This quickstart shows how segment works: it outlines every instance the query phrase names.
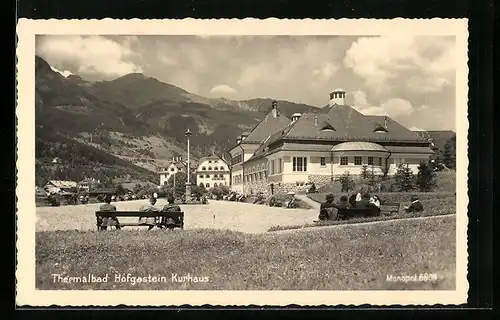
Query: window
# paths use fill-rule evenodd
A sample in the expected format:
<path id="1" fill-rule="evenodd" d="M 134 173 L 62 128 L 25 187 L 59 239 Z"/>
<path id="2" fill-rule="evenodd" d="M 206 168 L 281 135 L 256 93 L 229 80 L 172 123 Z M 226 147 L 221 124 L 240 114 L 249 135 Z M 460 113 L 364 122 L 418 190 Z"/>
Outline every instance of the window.
<path id="1" fill-rule="evenodd" d="M 293 157 L 293 171 L 296 172 L 306 172 L 307 170 L 307 157 Z"/>
<path id="2" fill-rule="evenodd" d="M 348 165 L 348 157 L 341 157 L 340 160 L 340 165 Z"/>
<path id="3" fill-rule="evenodd" d="M 281 173 L 282 171 L 282 167 L 283 163 L 282 162 L 282 158 L 279 158 L 278 161 L 278 173 Z"/>
<path id="4" fill-rule="evenodd" d="M 217 183 L 214 183 L 214 188 L 217 187 Z"/>
<path id="5" fill-rule="evenodd" d="M 220 167 L 220 171 L 224 171 L 225 170 L 224 167 Z"/>
<path id="6" fill-rule="evenodd" d="M 326 157 L 320 157 L 320 166 L 326 166 Z"/>
<path id="7" fill-rule="evenodd" d="M 208 183 L 206 183 L 206 188 L 210 188 L 210 184 Z"/>
<path id="8" fill-rule="evenodd" d="M 209 176 L 208 174 L 204 177 L 209 178 L 210 178 L 210 174 Z"/>
<path id="9" fill-rule="evenodd" d="M 275 174 L 275 160 L 271 160 L 271 175 Z"/>
<path id="10" fill-rule="evenodd" d="M 215 159 L 214 163 L 218 163 L 217 159 L 216 161 Z"/>
<path id="11" fill-rule="evenodd" d="M 206 171 L 206 167 L 202 167 L 202 171 Z"/>
<path id="12" fill-rule="evenodd" d="M 212 167 L 208 167 L 208 170 L 211 171 L 212 169 Z"/>
<path id="13" fill-rule="evenodd" d="M 379 157 L 378 160 L 378 165 L 381 166 L 382 166 L 382 157 Z"/>
<path id="14" fill-rule="evenodd" d="M 374 158 L 372 157 L 368 157 L 368 165 L 374 165 Z"/>
<path id="15" fill-rule="evenodd" d="M 212 163 L 211 159 L 210 161 L 209 159 L 209 163 Z"/>
<path id="16" fill-rule="evenodd" d="M 203 175 L 199 175 L 199 179 L 200 177 L 201 179 L 205 177 Z"/>
<path id="17" fill-rule="evenodd" d="M 262 172 L 259 172 L 259 180 L 262 180 L 263 178 Z"/>
<path id="18" fill-rule="evenodd" d="M 355 157 L 354 158 L 354 164 L 357 165 L 362 165 L 362 158 L 358 156 L 357 156 Z"/>
<path id="19" fill-rule="evenodd" d="M 174 171 L 176 170 L 172 167 L 172 168 L 169 170 L 173 172 Z"/>

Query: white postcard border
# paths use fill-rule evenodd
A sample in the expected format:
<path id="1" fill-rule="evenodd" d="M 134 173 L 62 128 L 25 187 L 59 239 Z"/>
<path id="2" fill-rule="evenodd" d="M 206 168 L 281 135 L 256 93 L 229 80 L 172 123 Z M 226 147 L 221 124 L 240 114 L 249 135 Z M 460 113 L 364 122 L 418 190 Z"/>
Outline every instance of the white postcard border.
<path id="1" fill-rule="evenodd" d="M 16 305 L 36 306 L 112 306 L 121 304 L 131 306 L 228 305 L 273 305 L 280 306 L 293 304 L 306 306 L 323 305 L 414 305 L 461 304 L 466 302 L 469 285 L 467 279 L 467 224 L 468 132 L 467 106 L 468 98 L 468 19 L 364 19 L 316 20 L 308 19 L 298 20 L 273 18 L 264 20 L 254 19 L 222 19 L 142 20 L 138 19 L 124 20 L 105 19 L 99 20 L 39 20 L 19 19 L 17 29 L 18 38 L 17 55 L 17 98 L 16 115 L 18 119 L 17 134 L 17 215 L 17 290 Z M 109 35 L 224 35 L 354 35 L 358 36 L 381 35 L 401 36 L 416 35 L 449 35 L 456 36 L 457 55 L 456 88 L 457 167 L 456 290 L 452 291 L 209 291 L 205 290 L 197 291 L 108 291 L 44 291 L 35 289 L 35 228 L 36 222 L 35 195 L 35 122 L 33 108 L 35 104 L 35 77 L 34 72 L 35 38 L 36 34 Z"/>

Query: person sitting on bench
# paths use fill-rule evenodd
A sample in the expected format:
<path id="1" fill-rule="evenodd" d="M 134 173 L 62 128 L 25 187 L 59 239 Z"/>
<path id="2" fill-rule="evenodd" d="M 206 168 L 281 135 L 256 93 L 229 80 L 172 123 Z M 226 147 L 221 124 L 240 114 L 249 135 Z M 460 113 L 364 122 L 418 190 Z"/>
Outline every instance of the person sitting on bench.
<path id="1" fill-rule="evenodd" d="M 357 194 L 353 193 L 355 194 L 353 194 L 350 196 L 348 201 L 351 206 L 354 207 L 356 206 L 356 200 Z"/>
<path id="2" fill-rule="evenodd" d="M 415 195 L 411 197 L 412 204 L 408 207 L 405 207 L 404 211 L 406 212 L 404 213 L 409 213 L 420 212 L 424 210 L 424 208 L 422 204 L 420 202 L 417 196 L 416 197 Z"/>
<path id="3" fill-rule="evenodd" d="M 330 193 L 326 196 L 325 201 L 326 202 L 321 203 L 320 208 L 319 220 L 335 220 L 337 215 L 337 209 L 340 209 L 339 205 L 335 204 L 334 201 L 334 195 Z"/>
<path id="4" fill-rule="evenodd" d="M 361 196 L 361 200 L 356 202 L 356 208 L 363 208 L 361 209 L 370 208 L 376 208 L 377 206 L 370 201 L 371 198 L 369 194 L 367 193 L 363 193 Z"/>
<path id="5" fill-rule="evenodd" d="M 158 218 L 154 217 L 140 217 L 139 219 L 139 223 L 147 225 L 149 225 L 148 231 L 152 230 L 157 224 L 158 220 Z M 149 204 L 144 204 L 146 205 L 141 206 L 140 211 L 147 212 L 159 212 L 159 209 L 153 206 L 156 204 L 156 198 L 152 197 L 149 200 Z"/>
<path id="6" fill-rule="evenodd" d="M 173 202 L 175 202 L 175 198 L 173 196 L 169 196 L 167 200 L 168 204 L 163 207 L 162 211 L 165 212 L 181 212 L 181 208 L 176 204 Z M 168 229 L 173 230 L 174 226 L 175 226 L 176 222 L 171 218 L 166 219 L 166 221 L 162 220 L 165 219 L 162 217 L 161 225 L 165 225 Z"/>
<path id="7" fill-rule="evenodd" d="M 115 226 L 117 230 L 121 230 L 118 219 L 115 217 L 103 217 L 105 218 L 100 218 L 100 223 L 99 221 L 100 229 L 101 230 L 106 230 L 108 226 Z M 99 211 L 108 212 L 115 212 L 117 211 L 115 206 L 111 204 L 111 196 L 107 195 L 104 200 L 106 202 L 100 206 Z"/>
<path id="8" fill-rule="evenodd" d="M 370 199 L 370 203 L 374 204 L 375 206 L 380 207 L 381 203 L 380 204 L 380 199 L 377 195 L 373 195 Z"/>

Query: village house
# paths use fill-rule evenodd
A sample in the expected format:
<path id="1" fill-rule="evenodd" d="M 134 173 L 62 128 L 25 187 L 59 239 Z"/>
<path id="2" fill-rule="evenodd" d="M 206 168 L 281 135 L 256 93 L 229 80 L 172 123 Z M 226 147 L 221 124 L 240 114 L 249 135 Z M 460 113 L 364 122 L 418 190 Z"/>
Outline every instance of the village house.
<path id="1" fill-rule="evenodd" d="M 204 157 L 199 160 L 196 172 L 196 181 L 199 186 L 203 185 L 207 189 L 212 187 L 225 186 L 229 186 L 230 182 L 230 172 L 228 164 L 223 159 L 216 155 L 209 155 L 211 156 Z"/>
<path id="2" fill-rule="evenodd" d="M 96 178 L 92 178 L 90 179 L 88 178 L 81 181 L 77 184 L 77 189 L 80 190 L 84 190 L 88 191 L 92 189 L 96 189 L 100 183 L 100 180 L 94 179 Z"/>
<path id="3" fill-rule="evenodd" d="M 182 172 L 186 172 L 187 168 L 187 163 L 180 157 L 174 157 L 167 167 L 163 168 L 160 170 L 158 172 L 160 176 L 160 186 L 166 184 L 171 176 L 176 174 L 177 173 Z"/>
<path id="4" fill-rule="evenodd" d="M 43 189 L 47 191 L 49 193 L 56 193 L 61 191 L 64 192 L 71 192 L 72 190 L 77 188 L 77 182 L 73 181 L 52 180 L 50 180 L 44 185 Z"/>
<path id="5" fill-rule="evenodd" d="M 249 132 L 244 133 L 236 139 L 236 145 L 228 151 L 231 155 L 232 173 L 231 190 L 247 194 L 261 192 L 296 191 L 299 186 L 314 182 L 317 187 L 335 181 L 335 178 L 347 172 L 353 175 L 361 174 L 364 164 L 377 175 L 394 174 L 400 164 L 406 164 L 417 174 L 419 162 L 428 160 L 433 152 L 428 141 L 387 116 L 372 116 L 364 115 L 345 103 L 345 90 L 337 89 L 330 93 L 330 100 L 328 105 L 314 112 L 302 114 L 295 113 L 290 120 L 279 113 L 278 105 L 275 100 L 268 115 Z"/>

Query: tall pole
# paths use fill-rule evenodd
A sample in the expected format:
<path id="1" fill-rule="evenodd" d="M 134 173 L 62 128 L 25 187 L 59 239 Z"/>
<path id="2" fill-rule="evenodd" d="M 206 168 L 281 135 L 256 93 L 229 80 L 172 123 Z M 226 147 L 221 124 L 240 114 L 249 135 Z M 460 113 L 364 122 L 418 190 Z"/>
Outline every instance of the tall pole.
<path id="1" fill-rule="evenodd" d="M 191 201 L 191 194 L 190 175 L 190 139 L 191 133 L 189 129 L 188 128 L 185 134 L 187 138 L 187 170 L 186 175 L 187 173 L 186 192 L 186 200 L 187 202 Z"/>

